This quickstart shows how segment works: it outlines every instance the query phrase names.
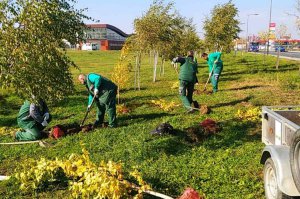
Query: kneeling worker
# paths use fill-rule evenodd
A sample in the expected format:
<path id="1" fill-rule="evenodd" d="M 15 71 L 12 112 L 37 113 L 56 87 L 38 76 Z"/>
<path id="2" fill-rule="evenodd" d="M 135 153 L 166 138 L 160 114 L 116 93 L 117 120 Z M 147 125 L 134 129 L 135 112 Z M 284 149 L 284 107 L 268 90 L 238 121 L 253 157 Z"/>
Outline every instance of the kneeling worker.
<path id="1" fill-rule="evenodd" d="M 40 101 L 36 104 L 34 103 L 30 103 L 27 99 L 21 107 L 17 118 L 18 126 L 23 130 L 16 132 L 15 137 L 18 141 L 30 141 L 37 140 L 42 138 L 42 131 L 48 124 L 51 120 L 51 116 L 49 112 L 48 108 L 46 104 L 43 100 L 38 100 Z"/>
<path id="2" fill-rule="evenodd" d="M 80 74 L 78 78 L 81 84 L 85 85 L 89 93 L 88 104 L 88 109 L 89 109 L 92 103 L 92 101 L 95 95 L 95 100 L 97 107 L 97 115 L 96 120 L 94 124 L 94 127 L 100 126 L 103 124 L 105 112 L 106 110 L 108 113 L 109 121 L 108 126 L 111 127 L 116 127 L 117 124 L 116 119 L 116 102 L 117 86 L 110 80 L 100 75 L 93 73 L 87 74 L 89 75 Z"/>

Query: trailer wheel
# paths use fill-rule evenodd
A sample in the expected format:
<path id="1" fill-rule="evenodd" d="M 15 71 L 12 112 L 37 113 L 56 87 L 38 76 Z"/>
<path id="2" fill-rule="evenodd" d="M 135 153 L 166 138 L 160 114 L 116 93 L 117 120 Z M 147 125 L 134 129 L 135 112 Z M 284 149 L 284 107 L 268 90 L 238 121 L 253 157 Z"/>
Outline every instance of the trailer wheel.
<path id="1" fill-rule="evenodd" d="M 300 192 L 300 130 L 297 130 L 293 138 L 292 144 L 290 150 L 290 160 L 292 175 L 296 186 L 299 192 Z"/>
<path id="2" fill-rule="evenodd" d="M 268 158 L 265 163 L 263 173 L 264 171 L 264 186 L 266 199 L 284 199 L 291 198 L 285 194 L 279 189 L 277 181 L 277 177 L 276 170 L 273 160 L 270 158 Z"/>

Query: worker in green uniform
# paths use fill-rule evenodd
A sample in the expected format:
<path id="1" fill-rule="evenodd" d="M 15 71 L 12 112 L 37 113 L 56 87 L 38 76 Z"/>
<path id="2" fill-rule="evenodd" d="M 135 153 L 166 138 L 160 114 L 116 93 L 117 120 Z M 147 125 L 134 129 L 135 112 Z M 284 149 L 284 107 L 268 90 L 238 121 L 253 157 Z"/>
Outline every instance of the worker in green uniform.
<path id="1" fill-rule="evenodd" d="M 209 67 L 209 74 L 211 74 L 210 78 L 213 88 L 213 93 L 217 92 L 218 90 L 218 84 L 221 73 L 223 69 L 223 63 L 221 59 L 221 52 L 213 52 L 215 53 L 211 53 L 208 55 L 207 53 L 203 53 L 201 57 L 208 61 L 207 62 Z"/>
<path id="2" fill-rule="evenodd" d="M 116 118 L 116 102 L 117 86 L 110 80 L 100 75 L 93 73 L 87 74 L 89 75 L 80 74 L 78 78 L 81 84 L 85 85 L 89 93 L 88 102 L 88 109 L 89 109 L 92 103 L 92 101 L 95 95 L 95 100 L 97 107 L 97 113 L 96 120 L 93 127 L 97 127 L 102 125 L 104 121 L 105 111 L 109 112 L 108 113 L 108 117 L 109 121 L 108 126 L 111 127 L 116 127 L 117 123 Z"/>
<path id="3" fill-rule="evenodd" d="M 183 104 L 186 109 L 187 109 L 188 113 L 190 113 L 194 112 L 194 110 L 191 106 L 193 102 L 193 97 L 194 85 L 198 82 L 197 78 L 196 73 L 198 73 L 198 66 L 196 58 L 194 56 L 194 52 L 192 51 L 188 51 L 188 56 L 186 57 L 179 57 L 181 56 L 176 57 L 171 61 L 174 63 L 180 63 L 179 80 L 179 94 Z"/>
<path id="4" fill-rule="evenodd" d="M 42 130 L 46 127 L 51 120 L 51 116 L 49 112 L 48 108 L 46 104 L 43 100 L 39 100 L 38 103 L 30 103 L 27 99 L 21 107 L 17 118 L 18 126 L 23 130 L 16 132 L 15 137 L 18 141 L 31 141 L 40 139 L 44 136 L 41 134 L 43 134 Z"/>

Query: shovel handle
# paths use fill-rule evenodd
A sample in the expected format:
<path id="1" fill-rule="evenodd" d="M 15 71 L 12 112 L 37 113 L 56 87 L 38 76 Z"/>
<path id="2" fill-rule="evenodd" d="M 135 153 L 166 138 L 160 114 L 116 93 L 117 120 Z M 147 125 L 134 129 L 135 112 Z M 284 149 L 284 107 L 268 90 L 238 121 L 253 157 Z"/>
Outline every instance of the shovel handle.
<path id="1" fill-rule="evenodd" d="M 208 83 L 212 75 L 214 69 L 216 65 L 215 62 L 213 66 L 213 67 L 210 73 L 206 83 L 203 91 L 205 91 Z"/>
<path id="2" fill-rule="evenodd" d="M 90 109 L 89 107 L 82 122 L 80 126 L 83 126 L 84 123 L 90 110 Z M 96 95 L 95 94 L 92 100 L 91 105 L 90 107 L 93 105 Z"/>

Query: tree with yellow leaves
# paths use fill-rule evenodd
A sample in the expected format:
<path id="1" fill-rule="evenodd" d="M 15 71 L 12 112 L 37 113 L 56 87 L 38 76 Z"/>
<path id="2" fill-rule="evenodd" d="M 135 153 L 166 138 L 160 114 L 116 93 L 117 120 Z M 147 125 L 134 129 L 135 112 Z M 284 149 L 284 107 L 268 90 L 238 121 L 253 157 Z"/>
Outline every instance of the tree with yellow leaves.
<path id="1" fill-rule="evenodd" d="M 118 104 L 120 103 L 120 90 L 124 89 L 128 83 L 129 77 L 130 79 L 129 68 L 130 62 L 131 60 L 129 54 L 129 47 L 125 44 L 122 49 L 121 52 L 121 54 L 119 60 L 113 70 L 111 80 L 117 84 L 118 88 L 117 92 Z"/>

